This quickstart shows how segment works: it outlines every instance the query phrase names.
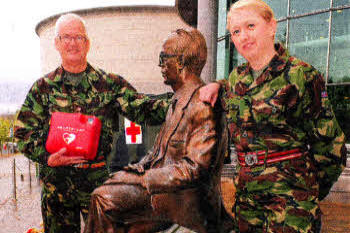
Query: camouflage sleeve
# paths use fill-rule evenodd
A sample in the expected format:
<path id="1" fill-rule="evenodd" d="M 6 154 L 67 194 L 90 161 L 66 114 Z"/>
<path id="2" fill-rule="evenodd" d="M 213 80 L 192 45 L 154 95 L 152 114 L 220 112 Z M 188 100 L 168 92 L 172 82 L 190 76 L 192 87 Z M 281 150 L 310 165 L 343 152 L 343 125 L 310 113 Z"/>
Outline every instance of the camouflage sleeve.
<path id="1" fill-rule="evenodd" d="M 227 79 L 223 79 L 216 81 L 220 86 L 218 97 L 217 105 L 218 105 L 226 112 L 228 112 L 228 108 L 227 101 L 230 101 L 230 99 L 232 99 L 233 92 L 232 87 L 232 85 L 236 79 L 236 70 L 233 70 L 229 76 L 228 81 Z M 224 98 L 226 101 L 223 101 Z"/>
<path id="2" fill-rule="evenodd" d="M 322 76 L 314 69 L 309 72 L 305 72 L 305 76 L 307 79 L 307 83 L 305 87 L 305 94 L 303 101 L 304 119 L 311 119 L 304 122 L 305 129 L 308 134 L 308 143 L 310 146 L 310 151 L 313 155 L 317 171 L 318 169 L 319 195 L 319 199 L 321 200 L 325 198 L 329 192 L 332 186 L 337 180 L 344 168 L 346 163 L 346 157 L 345 136 L 338 123 L 332 110 L 325 88 L 325 84 Z"/>
<path id="3" fill-rule="evenodd" d="M 19 149 L 25 156 L 34 161 L 43 164 L 47 164 L 47 159 L 49 155 L 45 148 L 45 140 L 47 136 L 49 122 L 47 110 L 44 103 L 45 95 L 40 90 L 40 84 L 43 83 L 43 79 L 39 79 L 31 88 L 27 95 L 18 115 L 15 126 L 15 136 L 18 140 L 18 145 Z"/>
<path id="4" fill-rule="evenodd" d="M 130 120 L 140 124 L 145 123 L 151 125 L 158 125 L 162 124 L 165 120 L 166 114 L 171 101 L 172 93 L 167 93 L 161 96 L 148 96 L 141 93 L 137 93 L 135 89 L 124 79 L 122 77 L 110 74 L 110 76 L 117 80 L 118 84 L 116 88 L 117 96 L 116 101 L 119 112 L 124 116 Z"/>

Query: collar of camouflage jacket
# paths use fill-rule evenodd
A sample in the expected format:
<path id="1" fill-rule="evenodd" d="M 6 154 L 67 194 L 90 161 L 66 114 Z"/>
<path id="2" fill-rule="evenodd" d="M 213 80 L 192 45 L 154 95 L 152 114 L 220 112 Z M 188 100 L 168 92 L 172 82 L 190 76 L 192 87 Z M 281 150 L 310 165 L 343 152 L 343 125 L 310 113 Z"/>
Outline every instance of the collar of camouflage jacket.
<path id="1" fill-rule="evenodd" d="M 58 85 L 64 84 L 64 86 L 68 85 L 69 86 L 73 86 L 75 87 L 80 84 L 83 79 L 85 79 L 85 81 L 93 80 L 94 81 L 100 80 L 100 77 L 106 75 L 105 72 L 99 69 L 96 69 L 88 63 L 86 70 L 78 74 L 73 74 L 66 71 L 64 69 L 61 65 L 54 71 L 44 76 L 49 80 L 52 82 L 58 83 Z M 80 82 L 74 81 L 71 80 L 74 78 L 73 76 L 78 76 L 76 77 L 82 76 L 80 78 Z M 99 75 L 96 74 L 99 73 Z"/>
<path id="2" fill-rule="evenodd" d="M 68 73 L 69 74 L 74 75 L 79 75 L 83 73 L 89 74 L 90 73 L 95 71 L 95 69 L 88 63 L 86 68 L 85 71 L 82 72 L 78 74 L 69 73 L 70 72 L 65 71 L 62 65 L 57 68 L 53 72 L 49 73 L 46 75 L 44 76 L 46 77 L 52 81 L 57 82 L 57 81 L 61 81 L 63 76 Z"/>

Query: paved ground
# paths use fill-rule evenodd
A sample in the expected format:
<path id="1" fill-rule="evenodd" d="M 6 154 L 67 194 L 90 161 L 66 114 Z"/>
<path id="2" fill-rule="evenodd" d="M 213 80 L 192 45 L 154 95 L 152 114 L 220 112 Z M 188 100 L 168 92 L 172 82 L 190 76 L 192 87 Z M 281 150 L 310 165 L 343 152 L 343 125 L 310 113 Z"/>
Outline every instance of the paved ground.
<path id="1" fill-rule="evenodd" d="M 0 233 L 26 233 L 28 229 L 32 227 L 39 228 L 42 221 L 40 209 L 40 186 L 37 177 L 34 163 L 29 163 L 29 160 L 22 155 L 15 155 L 13 156 L 0 156 Z M 349 205 L 350 195 L 346 200 L 344 193 L 335 193 L 337 198 L 329 203 L 326 201 L 320 204 L 324 215 L 322 233 L 335 233 L 333 232 L 345 233 L 350 232 Z M 182 228 L 178 229 L 177 224 L 163 233 L 189 233 L 192 231 Z M 16 164 L 16 193 L 17 201 L 15 201 L 14 194 L 13 169 L 14 159 Z M 349 184 L 350 169 L 342 178 L 347 185 Z M 223 198 L 230 204 L 232 200 L 227 199 L 224 194 Z"/>
<path id="2" fill-rule="evenodd" d="M 0 160 L 0 232 L 15 233 L 25 233 L 29 228 L 34 227 L 39 228 L 42 221 L 40 211 L 40 187 L 36 178 L 35 170 L 35 166 L 33 163 L 29 163 L 28 159 L 21 155 L 14 155 L 16 156 L 1 157 Z M 13 165 L 14 159 L 16 163 L 16 194 L 17 200 L 16 202 L 14 196 Z M 32 169 L 29 176 L 29 166 Z M 20 179 L 22 175 L 23 180 Z M 32 180 L 30 182 L 30 176 Z"/>
<path id="3" fill-rule="evenodd" d="M 29 160 L 22 155 L 16 155 L 14 156 L 0 157 L 0 233 L 26 233 L 29 228 L 34 227 L 39 229 L 42 222 L 42 219 L 40 209 L 40 191 L 41 189 L 37 177 L 36 179 L 35 163 L 29 163 Z M 163 233 L 171 233 L 175 232 L 180 233 L 190 233 L 189 229 L 179 228 L 176 224 L 170 229 Z M 16 202 L 14 196 L 13 167 L 13 163 L 14 159 L 16 164 L 16 194 L 17 200 Z M 29 176 L 29 166 L 31 171 Z M 23 181 L 21 180 L 21 176 L 23 176 Z"/>

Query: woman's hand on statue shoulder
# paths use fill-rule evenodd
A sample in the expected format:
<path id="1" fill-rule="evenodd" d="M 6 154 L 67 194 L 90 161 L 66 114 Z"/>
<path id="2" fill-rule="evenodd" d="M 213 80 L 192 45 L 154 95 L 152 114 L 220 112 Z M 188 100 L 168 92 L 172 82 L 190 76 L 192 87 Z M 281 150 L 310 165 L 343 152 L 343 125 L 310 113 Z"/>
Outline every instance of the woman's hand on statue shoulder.
<path id="1" fill-rule="evenodd" d="M 216 83 L 210 83 L 204 86 L 199 89 L 199 98 L 202 102 L 209 103 L 213 108 L 217 100 L 218 94 L 220 88 L 220 84 Z"/>

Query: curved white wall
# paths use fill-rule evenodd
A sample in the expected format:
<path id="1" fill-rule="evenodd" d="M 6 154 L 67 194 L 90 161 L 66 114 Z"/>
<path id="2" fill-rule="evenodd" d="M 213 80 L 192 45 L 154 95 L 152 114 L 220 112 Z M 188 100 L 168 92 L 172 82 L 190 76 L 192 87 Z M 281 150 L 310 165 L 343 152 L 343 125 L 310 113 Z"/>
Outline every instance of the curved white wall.
<path id="1" fill-rule="evenodd" d="M 75 12 L 83 17 L 86 22 L 88 32 L 91 42 L 91 47 L 88 56 L 88 61 L 93 65 L 101 68 L 108 72 L 113 72 L 122 76 L 130 82 L 140 92 L 157 94 L 172 90 L 163 84 L 163 79 L 160 74 L 160 69 L 158 66 L 158 56 L 164 41 L 170 32 L 178 28 L 185 28 L 189 29 L 190 27 L 182 21 L 178 15 L 175 7 L 149 6 L 134 6 L 132 7 L 118 7 L 98 8 L 79 11 Z M 60 57 L 54 46 L 54 25 L 58 16 L 56 15 L 44 20 L 37 25 L 36 31 L 40 38 L 41 54 L 41 69 L 43 74 L 48 73 L 60 65 Z"/>

